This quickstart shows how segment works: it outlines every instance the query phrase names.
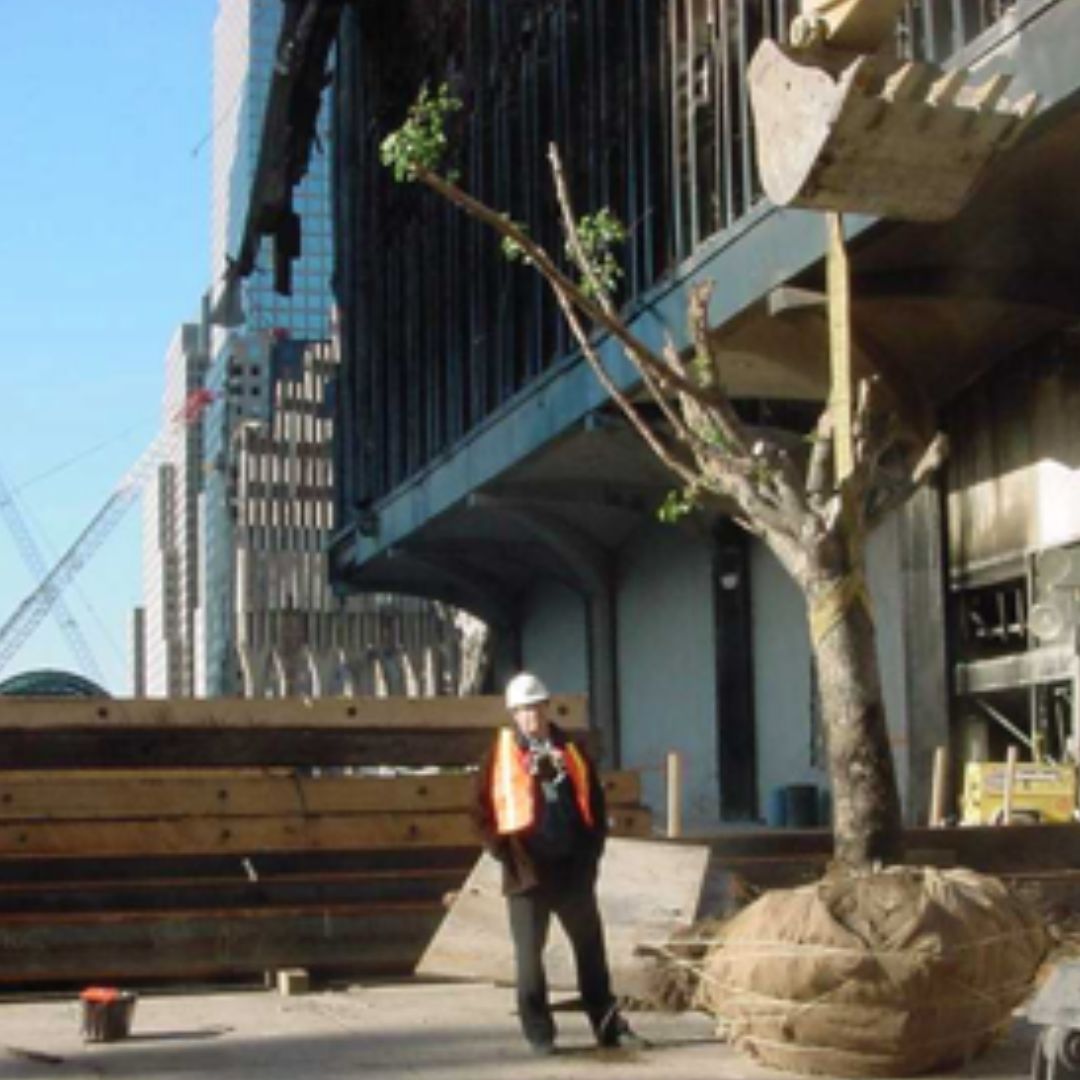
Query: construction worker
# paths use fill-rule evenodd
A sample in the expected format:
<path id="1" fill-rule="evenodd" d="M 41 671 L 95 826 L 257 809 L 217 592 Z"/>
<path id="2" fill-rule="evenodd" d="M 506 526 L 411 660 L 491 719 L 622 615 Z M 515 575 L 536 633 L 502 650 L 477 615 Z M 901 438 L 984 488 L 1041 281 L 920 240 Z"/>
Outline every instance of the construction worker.
<path id="1" fill-rule="evenodd" d="M 506 705 L 515 723 L 501 730 L 479 769 L 477 793 L 478 819 L 487 849 L 501 862 L 515 956 L 518 1011 L 525 1039 L 537 1054 L 554 1053 L 556 1030 L 549 1004 L 547 983 L 542 958 L 552 914 L 558 918 L 573 947 L 581 997 L 598 1043 L 609 1048 L 635 1038 L 618 1011 L 612 993 L 595 885 L 607 830 L 605 799 L 596 769 L 585 752 L 549 719 L 549 692 L 538 676 L 524 671 L 512 677 L 506 688 Z"/>

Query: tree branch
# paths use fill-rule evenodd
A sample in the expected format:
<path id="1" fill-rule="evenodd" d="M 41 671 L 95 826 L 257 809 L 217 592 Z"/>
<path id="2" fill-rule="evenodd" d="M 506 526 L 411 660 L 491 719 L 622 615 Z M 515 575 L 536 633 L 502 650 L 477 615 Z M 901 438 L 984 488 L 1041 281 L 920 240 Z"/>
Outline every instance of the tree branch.
<path id="1" fill-rule="evenodd" d="M 616 318 L 608 315 L 601 306 L 583 294 L 580 288 L 560 271 L 546 251 L 521 228 L 508 219 L 467 194 L 459 187 L 419 164 L 415 169 L 415 178 L 440 195 L 517 245 L 549 283 L 568 300 L 571 305 L 609 333 L 622 347 L 637 368 L 647 367 L 661 385 L 666 385 L 696 398 L 704 397 L 699 387 L 674 372 Z"/>
<path id="2" fill-rule="evenodd" d="M 909 499 L 940 469 L 947 459 L 949 450 L 948 437 L 939 431 L 926 446 L 915 466 L 905 480 L 898 484 L 891 486 L 876 484 L 868 491 L 867 527 L 872 528 L 891 512 Z"/>
<path id="3" fill-rule="evenodd" d="M 694 470 L 674 456 L 640 414 L 629 399 L 613 381 L 596 352 L 573 304 L 556 282 L 549 280 L 557 301 L 586 360 L 598 380 L 657 458 L 687 486 L 695 484 L 698 478 Z"/>
<path id="4" fill-rule="evenodd" d="M 719 366 L 714 358 L 708 334 L 708 309 L 713 287 L 711 280 L 698 283 L 691 288 L 688 303 L 688 325 L 698 361 L 699 377 L 704 374 L 708 382 L 704 387 L 724 438 L 733 450 L 745 456 L 749 451 L 749 441 L 743 426 L 724 390 L 718 375 Z"/>
<path id="5" fill-rule="evenodd" d="M 821 411 L 813 433 L 810 457 L 807 468 L 806 492 L 809 505 L 814 509 L 820 509 L 831 495 L 833 491 L 833 420 L 831 410 L 827 407 Z"/>
<path id="6" fill-rule="evenodd" d="M 609 318 L 616 319 L 616 313 L 609 294 L 600 281 L 581 240 L 577 218 L 572 203 L 560 155 L 556 145 L 552 142 L 547 149 L 557 200 L 571 258 L 591 287 L 593 295 L 597 297 L 604 312 Z M 692 449 L 695 436 L 671 405 L 658 380 L 647 366 L 636 364 L 648 394 L 671 426 L 677 437 Z M 686 378 L 686 372 L 677 365 L 671 365 L 668 356 L 669 364 L 677 375 Z"/>
<path id="7" fill-rule="evenodd" d="M 549 143 L 548 156 L 554 182 L 557 201 L 566 233 L 567 244 L 572 260 L 587 280 L 605 313 L 610 317 L 615 317 L 615 310 L 609 294 L 598 278 L 592 261 L 588 258 L 581 240 L 576 216 L 574 212 L 559 151 L 555 143 Z"/>

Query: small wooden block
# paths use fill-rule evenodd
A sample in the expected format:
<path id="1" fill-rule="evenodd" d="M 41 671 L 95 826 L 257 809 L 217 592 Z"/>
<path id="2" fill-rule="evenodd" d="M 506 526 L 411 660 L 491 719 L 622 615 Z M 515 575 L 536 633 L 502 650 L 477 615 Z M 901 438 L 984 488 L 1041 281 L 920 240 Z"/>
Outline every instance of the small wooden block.
<path id="1" fill-rule="evenodd" d="M 310 989 L 310 979 L 307 969 L 291 968 L 276 971 L 278 992 L 285 996 L 295 996 L 308 993 Z"/>

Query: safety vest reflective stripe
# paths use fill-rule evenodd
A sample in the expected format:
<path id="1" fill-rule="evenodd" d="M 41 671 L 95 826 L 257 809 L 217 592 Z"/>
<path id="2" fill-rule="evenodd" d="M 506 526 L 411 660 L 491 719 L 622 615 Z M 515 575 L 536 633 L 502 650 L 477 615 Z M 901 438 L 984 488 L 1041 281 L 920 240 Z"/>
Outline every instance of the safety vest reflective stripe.
<path id="1" fill-rule="evenodd" d="M 533 780 L 524 763 L 524 756 L 517 744 L 514 731 L 510 729 L 501 729 L 498 736 L 491 777 L 491 795 L 497 833 L 503 835 L 520 832 L 533 826 L 535 818 L 535 809 Z M 582 755 L 575 745 L 568 743 L 564 750 L 564 760 L 582 818 L 589 828 L 596 827 L 589 796 L 588 768 Z"/>
<path id="2" fill-rule="evenodd" d="M 572 782 L 578 806 L 583 820 L 590 829 L 595 827 L 589 795 L 588 772 L 583 756 L 575 745 L 568 743 L 565 749 L 565 757 L 567 772 Z"/>
<path id="3" fill-rule="evenodd" d="M 491 794 L 497 832 L 501 835 L 519 832 L 532 826 L 535 813 L 532 779 L 524 765 L 513 731 L 509 729 L 500 729 L 493 766 Z"/>

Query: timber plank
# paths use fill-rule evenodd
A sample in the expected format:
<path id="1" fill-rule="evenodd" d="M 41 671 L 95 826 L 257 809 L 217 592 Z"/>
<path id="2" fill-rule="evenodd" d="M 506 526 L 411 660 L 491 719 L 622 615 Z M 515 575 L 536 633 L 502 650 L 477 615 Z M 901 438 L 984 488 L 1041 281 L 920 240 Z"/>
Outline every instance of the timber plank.
<path id="1" fill-rule="evenodd" d="M 339 884 L 401 882 L 436 880 L 446 883 L 463 878 L 463 869 L 458 867 L 440 867 L 429 869 L 413 869 L 306 873 L 298 871 L 267 876 L 259 874 L 250 878 L 240 870 L 229 876 L 134 878 L 114 878 L 40 881 L 35 872 L 40 863 L 35 860 L 24 864 L 30 876 L 23 880 L 0 882 L 0 905 L 6 895 L 118 890 L 131 893 L 159 891 L 180 895 L 186 890 L 230 888 L 251 883 L 265 889 L 281 886 L 318 886 L 333 887 Z M 463 868 L 465 874 L 471 867 L 471 863 Z"/>
<path id="2" fill-rule="evenodd" d="M 456 848 L 431 848 L 334 851 L 272 852 L 239 856 L 233 854 L 159 855 L 152 853 L 126 857 L 0 858 L 0 883 L 11 885 L 30 880 L 42 884 L 110 881 L 127 882 L 159 878 L 165 888 L 168 883 L 200 878 L 247 879 L 254 873 L 261 881 L 281 877 L 342 873 L 407 873 L 441 868 L 468 871 L 476 860 L 476 844 Z"/>
<path id="3" fill-rule="evenodd" d="M 53 728 L 46 734 L 18 728 L 0 728 L 0 770 L 186 768 L 391 766 L 396 767 L 475 766 L 491 744 L 492 730 L 470 727 L 429 729 L 379 728 L 349 730 L 286 728 L 217 728 L 210 735 L 207 728 Z M 595 755 L 597 733 L 582 732 L 583 739 Z"/>
<path id="4" fill-rule="evenodd" d="M 125 769 L 182 767 L 189 768 L 252 766 L 285 767 L 366 766 L 469 766 L 478 762 L 492 739 L 490 730 L 467 728 L 445 728 L 437 730 L 391 729 L 340 730 L 322 729 L 216 729 L 209 738 L 206 728 L 54 728 L 47 736 L 18 728 L 0 729 L 0 769 Z"/>
<path id="5" fill-rule="evenodd" d="M 58 729 L 131 730 L 210 729 L 218 730 L 301 729 L 353 730 L 378 728 L 423 730 L 478 729 L 487 732 L 508 722 L 503 697 L 487 695 L 458 698 L 446 696 L 422 698 L 401 697 L 244 699 L 238 698 L 182 699 L 132 699 L 0 698 L 0 730 L 37 732 Z M 586 698 L 582 695 L 554 695 L 551 703 L 559 725 L 575 731 L 587 728 Z"/>
<path id="6" fill-rule="evenodd" d="M 316 815 L 284 814 L 273 817 L 211 817 L 179 819 L 111 820 L 107 822 L 33 821 L 0 825 L 0 854 L 26 856 L 109 856 L 155 854 L 233 853 L 239 855 L 278 851 L 398 848 L 403 847 L 456 847 L 478 843 L 471 816 L 462 812 L 433 812 L 420 814 L 379 813 L 351 815 Z"/>
<path id="7" fill-rule="evenodd" d="M 1027 869 L 1051 869 L 1080 865 L 1080 823 L 1002 826 L 920 827 L 905 829 L 905 848 L 916 858 L 935 851 L 940 853 L 934 862 L 944 859 L 987 873 L 1003 873 Z M 826 829 L 805 830 L 787 829 L 741 829 L 722 831 L 696 837 L 694 842 L 707 843 L 721 863 L 739 857 L 760 857 L 772 854 L 785 857 L 814 856 L 827 860 L 832 854 L 832 833 Z"/>
<path id="8" fill-rule="evenodd" d="M 222 978 L 257 974 L 281 967 L 305 967 L 311 970 L 344 970 L 360 974 L 404 974 L 410 970 L 437 925 L 443 911 L 437 904 L 384 906 L 352 905 L 283 911 L 144 913 L 112 919 L 60 918 L 0 923 L 0 945 L 4 958 L 0 974 L 2 985 L 174 978 Z"/>
<path id="9" fill-rule="evenodd" d="M 166 770 L 82 771 L 73 773 L 24 771 L 0 773 L 0 821 L 159 818 L 171 816 L 273 816 L 287 813 L 316 814 L 391 811 L 395 812 L 470 809 L 474 797 L 475 773 L 434 774 L 388 777 L 354 776 L 312 776 L 281 769 L 260 772 L 252 770 L 183 771 L 178 774 Z M 609 806 L 636 805 L 640 797 L 640 780 L 637 773 L 619 772 L 604 774 L 603 782 Z"/>
<path id="10" fill-rule="evenodd" d="M 168 883 L 158 881 L 82 884 L 59 887 L 26 882 L 20 889 L 7 888 L 0 892 L 0 925 L 11 916 L 23 914 L 39 917 L 75 913 L 93 916 L 106 911 L 131 913 L 149 911 L 306 908 L 343 905 L 407 902 L 441 902 L 445 895 L 460 888 L 468 869 L 452 871 L 414 872 L 410 877 L 398 874 L 325 876 L 321 878 L 281 878 L 268 880 L 206 879 Z"/>
<path id="11" fill-rule="evenodd" d="M 283 851 L 459 847 L 479 843 L 472 816 L 469 812 L 442 811 L 423 813 L 392 813 L 303 815 L 285 814 L 272 817 L 218 817 L 93 821 L 26 821 L 0 824 L 0 857 L 72 857 L 171 854 L 180 855 L 233 853 L 240 856 Z M 642 808 L 615 808 L 609 815 L 612 830 L 623 835 L 644 835 L 651 827 L 651 814 Z"/>
<path id="12" fill-rule="evenodd" d="M 168 913 L 169 917 L 181 922 L 191 920 L 213 921 L 227 917 L 239 920 L 261 920 L 275 916 L 294 918 L 315 914 L 321 917 L 360 914 L 366 917 L 432 912 L 441 906 L 435 902 L 405 901 L 404 902 L 364 904 L 336 903 L 319 904 L 313 907 L 301 906 L 285 907 L 272 912 L 261 906 L 242 908 L 224 908 L 205 910 L 179 908 L 175 907 Z M 104 911 L 91 914 L 72 913 L 39 917 L 33 914 L 9 915 L 0 921 L 0 944 L 4 941 L 6 932 L 21 926 L 52 927 L 109 927 L 140 924 L 157 925 L 161 920 L 161 912 Z"/>

